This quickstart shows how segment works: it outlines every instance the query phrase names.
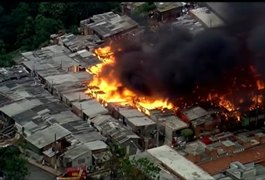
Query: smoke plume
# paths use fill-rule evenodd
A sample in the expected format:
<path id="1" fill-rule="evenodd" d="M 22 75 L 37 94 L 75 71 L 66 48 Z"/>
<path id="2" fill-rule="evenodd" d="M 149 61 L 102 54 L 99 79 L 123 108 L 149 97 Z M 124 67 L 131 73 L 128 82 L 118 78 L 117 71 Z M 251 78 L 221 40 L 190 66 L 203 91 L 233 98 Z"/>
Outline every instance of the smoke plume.
<path id="1" fill-rule="evenodd" d="M 103 73 L 113 71 L 120 80 L 124 86 L 141 95 L 168 98 L 174 98 L 182 96 L 191 96 L 197 86 L 209 90 L 225 90 L 231 87 L 231 83 L 228 78 L 236 70 L 242 68 L 248 69 L 249 65 L 255 65 L 260 74 L 265 78 L 265 57 L 263 53 L 265 52 L 265 24 L 263 25 L 262 19 L 265 11 L 264 4 L 254 3 L 227 3 L 224 12 L 227 12 L 226 17 L 229 21 L 224 22 L 228 25 L 215 29 L 207 29 L 195 35 L 185 29 L 178 29 L 167 26 L 154 33 L 149 33 L 132 40 L 124 40 L 121 42 L 115 42 L 112 46 L 115 52 L 116 62 L 115 66 L 107 67 Z M 239 72 L 238 79 L 243 79 L 246 77 Z M 115 50 L 121 48 L 121 52 Z"/>

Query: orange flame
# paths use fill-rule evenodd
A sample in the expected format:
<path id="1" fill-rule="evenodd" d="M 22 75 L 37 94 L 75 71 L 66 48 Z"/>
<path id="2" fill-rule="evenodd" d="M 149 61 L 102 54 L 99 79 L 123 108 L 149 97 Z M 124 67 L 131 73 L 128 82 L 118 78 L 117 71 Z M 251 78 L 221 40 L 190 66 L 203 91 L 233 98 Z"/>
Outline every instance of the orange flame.
<path id="1" fill-rule="evenodd" d="M 91 94 L 98 99 L 100 99 L 106 102 L 117 103 L 121 105 L 128 105 L 137 107 L 141 111 L 149 115 L 150 114 L 148 110 L 157 109 L 171 109 L 175 106 L 164 99 L 156 99 L 144 97 L 138 97 L 138 95 L 122 85 L 123 84 L 117 80 L 113 73 L 115 72 L 109 72 L 107 77 L 101 74 L 102 71 L 105 66 L 115 66 L 115 59 L 114 54 L 110 46 L 105 46 L 107 47 L 95 49 L 96 56 L 102 61 L 102 63 L 91 67 L 86 70 L 88 72 L 94 74 L 92 81 L 88 84 L 89 88 L 85 93 Z M 92 89 L 91 87 L 97 87 L 96 89 Z M 103 93 L 98 93 L 101 91 Z"/>
<path id="2" fill-rule="evenodd" d="M 213 94 L 209 93 L 207 99 L 207 101 L 214 102 L 215 102 L 219 105 L 218 106 L 222 107 L 228 111 L 229 111 L 230 115 L 231 116 L 235 118 L 239 121 L 240 119 L 240 113 L 234 104 L 230 101 L 223 95 L 218 95 L 217 93 Z M 227 118 L 227 115 L 226 116 Z"/>
<path id="3" fill-rule="evenodd" d="M 159 98 L 141 97 L 137 94 L 126 87 L 123 86 L 123 85 L 115 75 L 115 71 L 111 70 L 116 68 L 110 68 L 107 74 L 103 74 L 104 67 L 115 67 L 115 55 L 110 45 L 105 47 L 96 49 L 95 54 L 101 62 L 101 63 L 94 66 L 88 68 L 86 71 L 94 75 L 92 81 L 88 85 L 88 90 L 85 92 L 93 96 L 103 103 L 105 106 L 109 103 L 117 103 L 123 106 L 127 105 L 135 107 L 139 110 L 150 116 L 149 110 L 156 109 L 178 109 L 166 99 Z M 240 121 L 240 117 L 239 106 L 245 102 L 246 97 L 238 98 L 237 102 L 231 100 L 232 94 L 237 92 L 232 90 L 229 95 L 223 95 L 215 93 L 209 93 L 206 101 L 216 104 L 221 107 L 227 110 L 229 115 L 226 115 L 226 117 L 231 116 Z M 248 95 L 248 99 L 250 97 L 252 104 L 249 108 L 249 111 L 261 106 L 264 102 L 263 97 L 259 92 L 260 92 L 265 90 L 265 84 L 259 77 L 254 67 L 250 67 L 252 73 L 256 80 L 257 95 Z M 255 82 L 252 84 L 242 84 L 237 87 L 244 88 L 255 88 Z M 197 100 L 202 100 L 200 95 Z M 195 90 L 200 88 L 198 85 Z M 236 84 L 236 77 L 235 82 Z"/>
<path id="4" fill-rule="evenodd" d="M 261 80 L 257 80 L 256 83 L 258 90 L 263 90 L 265 87 L 265 85 L 263 81 Z"/>

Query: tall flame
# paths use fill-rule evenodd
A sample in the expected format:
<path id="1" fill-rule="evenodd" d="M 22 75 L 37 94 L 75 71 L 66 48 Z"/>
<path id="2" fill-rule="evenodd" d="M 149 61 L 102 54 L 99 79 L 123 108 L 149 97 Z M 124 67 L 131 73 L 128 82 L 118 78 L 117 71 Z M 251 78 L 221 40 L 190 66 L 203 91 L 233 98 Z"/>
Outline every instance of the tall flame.
<path id="1" fill-rule="evenodd" d="M 156 99 L 144 97 L 140 97 L 132 91 L 122 85 L 122 84 L 113 74 L 113 72 L 109 72 L 107 77 L 101 74 L 105 66 L 113 66 L 115 63 L 115 57 L 110 46 L 105 47 L 96 49 L 95 54 L 99 59 L 102 63 L 91 67 L 87 69 L 87 72 L 92 73 L 94 76 L 92 80 L 89 84 L 89 89 L 85 92 L 93 95 L 102 100 L 106 102 L 117 103 L 121 105 L 129 105 L 138 107 L 139 110 L 143 108 L 146 109 L 140 111 L 147 111 L 153 109 L 172 109 L 174 106 L 165 99 Z M 96 87 L 98 88 L 91 88 Z M 147 113 L 149 112 L 144 112 Z"/>
<path id="2" fill-rule="evenodd" d="M 115 75 L 113 68 L 109 68 L 108 74 L 104 74 L 104 67 L 114 67 L 116 64 L 115 59 L 115 55 L 110 45 L 95 50 L 95 54 L 101 62 L 101 63 L 88 68 L 86 71 L 94 75 L 92 81 L 88 85 L 88 90 L 85 92 L 92 95 L 105 104 L 108 103 L 117 103 L 121 105 L 128 105 L 133 106 L 137 108 L 141 111 L 147 114 L 150 114 L 149 110 L 156 109 L 178 109 L 173 104 L 166 99 L 159 98 L 143 97 L 140 96 L 123 85 Z M 255 70 L 255 68 L 251 66 L 250 69 L 256 82 L 252 82 L 249 84 L 242 84 L 239 86 L 235 83 L 235 89 L 231 88 L 232 89 L 229 94 L 208 93 L 208 97 L 204 100 L 198 95 L 197 100 L 207 101 L 226 109 L 228 114 L 239 120 L 241 115 L 239 111 L 240 110 L 239 105 L 242 105 L 246 100 L 250 99 L 250 105 L 248 108 L 249 110 L 253 110 L 262 106 L 263 104 L 263 95 L 265 88 L 265 84 L 260 78 Z M 237 95 L 237 91 L 241 91 L 240 88 L 249 88 L 246 97 L 236 98 L 233 101 L 233 96 Z M 199 90 L 199 87 L 195 88 Z"/>

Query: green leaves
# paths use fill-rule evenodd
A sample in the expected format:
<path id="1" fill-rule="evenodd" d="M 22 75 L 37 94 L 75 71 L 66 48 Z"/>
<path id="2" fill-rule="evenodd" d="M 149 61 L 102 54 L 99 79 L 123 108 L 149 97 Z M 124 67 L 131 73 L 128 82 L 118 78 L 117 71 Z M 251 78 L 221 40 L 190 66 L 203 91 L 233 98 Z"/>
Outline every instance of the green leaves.
<path id="1" fill-rule="evenodd" d="M 33 40 L 33 36 L 32 36 L 34 33 L 34 24 L 33 19 L 30 15 L 29 17 L 27 17 L 23 26 L 23 31 L 19 34 L 18 35 L 16 44 L 21 47 L 21 50 L 31 50 L 33 47 L 33 43 L 32 45 Z"/>
<path id="2" fill-rule="evenodd" d="M 39 9 L 39 13 L 42 15 L 50 18 L 62 20 L 63 15 L 64 16 L 66 9 L 67 6 L 66 3 L 54 3 L 46 2 L 42 2 L 41 4 L 40 2 Z"/>
<path id="3" fill-rule="evenodd" d="M 157 6 L 153 3 L 148 3 L 150 4 L 144 4 L 143 10 L 147 12 L 148 12 L 155 9 L 156 7 Z"/>
<path id="4" fill-rule="evenodd" d="M 150 11 L 155 9 L 156 7 L 156 5 L 152 2 L 147 2 L 149 3 L 145 3 L 138 8 L 138 11 L 141 13 L 148 13 Z"/>
<path id="5" fill-rule="evenodd" d="M 117 176 L 125 180 L 153 180 L 157 179 L 160 170 L 154 163 L 150 161 L 146 158 L 140 158 L 138 159 L 134 158 L 130 159 L 126 154 L 126 149 L 114 143 L 110 147 L 113 155 L 109 162 L 105 166 L 106 168 L 110 168 L 114 174 L 119 175 Z"/>
<path id="6" fill-rule="evenodd" d="M 158 175 L 158 174 L 160 171 L 160 170 L 154 163 L 150 161 L 146 158 L 134 159 L 136 158 L 130 159 L 127 157 L 128 158 L 124 158 L 121 162 L 121 165 L 120 170 L 122 175 L 127 177 L 125 178 L 128 180 L 132 180 L 136 179 L 140 180 L 140 179 L 144 180 L 149 179 L 157 179 Z"/>
<path id="7" fill-rule="evenodd" d="M 72 2 L 68 3 L 50 2 L 44 2 L 38 3 L 34 2 L 30 3 L 15 2 L 13 3 L 1 3 L 0 8 L 0 40 L 3 40 L 0 43 L 0 66 L 11 66 L 12 56 L 8 54 L 18 49 L 22 51 L 27 51 L 36 49 L 43 45 L 47 45 L 50 35 L 55 33 L 64 28 L 72 33 L 78 33 L 78 28 L 80 20 L 88 18 L 93 15 L 110 11 L 114 9 L 119 10 L 119 2 L 106 2 L 103 4 L 99 2 Z M 3 50 L 1 43 L 5 45 Z"/>
<path id="8" fill-rule="evenodd" d="M 0 16 L 2 16 L 4 12 L 4 10 L 2 6 L 0 4 Z"/>
<path id="9" fill-rule="evenodd" d="M 12 54 L 8 53 L 7 55 L 6 52 L 6 47 L 4 41 L 0 39 L 0 67 L 7 67 L 12 65 L 11 58 L 12 60 Z"/>
<path id="10" fill-rule="evenodd" d="M 68 31 L 70 33 L 74 34 L 78 34 L 79 33 L 78 28 L 78 26 L 76 25 L 74 25 L 70 27 Z"/>
<path id="11" fill-rule="evenodd" d="M 184 138 L 189 138 L 193 135 L 193 131 L 191 129 L 187 128 L 185 130 L 184 128 L 181 132 L 181 136 L 186 137 Z"/>
<path id="12" fill-rule="evenodd" d="M 34 47 L 37 47 L 42 43 L 48 40 L 49 40 L 49 38 L 50 34 L 54 33 L 63 28 L 63 24 L 60 20 L 56 20 L 51 18 L 46 18 L 46 17 L 42 15 L 39 15 L 35 18 L 34 23 L 35 34 L 34 39 Z"/>
<path id="13" fill-rule="evenodd" d="M 2 148 L 0 150 L 0 168 L 5 174 L 9 180 L 24 180 L 26 176 L 27 174 L 28 176 L 28 170 L 26 166 L 26 160 L 20 156 L 20 151 L 12 146 L 8 146 L 10 147 Z"/>
<path id="14" fill-rule="evenodd" d="M 0 39 L 0 54 L 4 54 L 5 52 L 5 45 L 4 41 Z"/>

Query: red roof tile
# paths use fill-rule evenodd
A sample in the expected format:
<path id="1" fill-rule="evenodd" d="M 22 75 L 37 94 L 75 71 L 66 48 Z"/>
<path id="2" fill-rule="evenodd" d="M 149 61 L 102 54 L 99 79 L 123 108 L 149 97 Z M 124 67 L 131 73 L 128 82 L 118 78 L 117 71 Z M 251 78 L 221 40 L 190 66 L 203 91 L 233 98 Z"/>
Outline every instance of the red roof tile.
<path id="1" fill-rule="evenodd" d="M 223 171 L 228 168 L 231 162 L 238 161 L 242 163 L 243 164 L 253 162 L 260 162 L 265 160 L 265 145 L 264 145 L 249 149 L 242 152 L 218 159 L 207 162 L 203 162 L 198 164 L 199 166 L 210 174 L 213 175 Z"/>

